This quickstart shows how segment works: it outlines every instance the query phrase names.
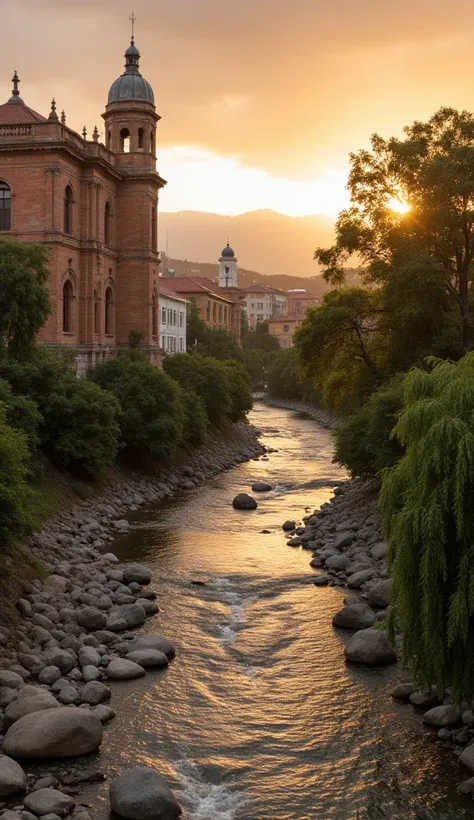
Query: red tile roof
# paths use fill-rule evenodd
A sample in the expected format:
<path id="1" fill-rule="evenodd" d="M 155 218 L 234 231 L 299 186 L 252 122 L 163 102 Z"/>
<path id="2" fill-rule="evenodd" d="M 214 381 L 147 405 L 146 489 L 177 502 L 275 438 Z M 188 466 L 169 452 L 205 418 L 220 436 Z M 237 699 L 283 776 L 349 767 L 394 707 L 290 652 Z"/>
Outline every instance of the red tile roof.
<path id="1" fill-rule="evenodd" d="M 0 125 L 17 124 L 27 124 L 35 122 L 47 122 L 46 118 L 41 115 L 22 103 L 12 103 L 8 102 L 0 106 Z"/>
<path id="2" fill-rule="evenodd" d="M 232 303 L 232 301 L 226 297 L 225 292 L 227 290 L 235 292 L 236 288 L 228 288 L 230 289 L 221 288 L 214 282 L 206 277 L 200 277 L 179 277 L 170 279 L 166 282 L 168 287 L 177 293 L 186 293 L 207 292 L 224 300 Z"/>
<path id="3" fill-rule="evenodd" d="M 286 296 L 287 294 L 283 291 L 279 289 L 263 284 L 255 284 L 248 287 L 241 289 L 245 293 L 273 293 L 280 294 Z"/>
<path id="4" fill-rule="evenodd" d="M 169 298 L 175 299 L 181 302 L 185 302 L 187 301 L 184 296 L 178 296 L 178 294 L 170 288 L 162 284 L 162 280 L 160 280 L 159 289 L 159 294 Z"/>

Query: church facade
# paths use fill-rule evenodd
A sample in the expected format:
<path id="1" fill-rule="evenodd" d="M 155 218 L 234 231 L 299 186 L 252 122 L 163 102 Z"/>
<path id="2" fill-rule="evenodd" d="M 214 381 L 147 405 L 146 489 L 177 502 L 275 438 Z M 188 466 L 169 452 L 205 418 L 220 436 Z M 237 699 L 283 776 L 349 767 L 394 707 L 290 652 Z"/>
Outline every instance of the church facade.
<path id="1" fill-rule="evenodd" d="M 129 332 L 139 330 L 151 361 L 161 363 L 159 300 L 159 263 L 157 229 L 157 210 L 159 190 L 166 184 L 156 170 L 156 128 L 160 118 L 156 112 L 153 90 L 139 71 L 140 55 L 133 39 L 125 54 L 125 71 L 111 86 L 104 115 L 105 143 L 100 142 L 97 127 L 89 139 L 68 128 L 64 112 L 58 117 L 54 100 L 48 118 L 29 108 L 20 97 L 18 76 L 15 71 L 12 97 L 0 107 L 0 236 L 45 244 L 49 252 L 51 314 L 39 337 L 40 342 L 49 346 L 68 346 L 77 350 L 78 370 L 83 372 L 127 345 Z"/>

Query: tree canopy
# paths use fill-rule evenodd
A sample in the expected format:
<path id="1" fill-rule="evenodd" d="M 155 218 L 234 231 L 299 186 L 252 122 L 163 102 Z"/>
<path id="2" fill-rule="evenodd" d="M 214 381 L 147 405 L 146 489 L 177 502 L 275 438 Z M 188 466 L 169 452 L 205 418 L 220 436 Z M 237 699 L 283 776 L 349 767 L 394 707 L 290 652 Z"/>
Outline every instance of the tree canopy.
<path id="1" fill-rule="evenodd" d="M 0 355 L 6 351 L 18 357 L 23 357 L 33 348 L 38 331 L 44 326 L 50 312 L 50 304 L 47 284 L 49 273 L 47 268 L 48 252 L 46 247 L 38 243 L 26 243 L 4 238 L 0 238 Z"/>

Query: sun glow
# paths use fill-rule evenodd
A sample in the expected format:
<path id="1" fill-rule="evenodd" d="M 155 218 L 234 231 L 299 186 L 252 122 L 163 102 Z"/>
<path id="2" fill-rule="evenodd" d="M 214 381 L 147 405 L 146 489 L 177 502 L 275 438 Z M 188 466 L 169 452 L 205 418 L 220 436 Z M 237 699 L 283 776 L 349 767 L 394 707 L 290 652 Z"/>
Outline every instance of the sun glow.
<path id="1" fill-rule="evenodd" d="M 410 205 L 403 200 L 399 197 L 391 197 L 388 202 L 388 208 L 392 211 L 403 215 L 410 211 Z"/>

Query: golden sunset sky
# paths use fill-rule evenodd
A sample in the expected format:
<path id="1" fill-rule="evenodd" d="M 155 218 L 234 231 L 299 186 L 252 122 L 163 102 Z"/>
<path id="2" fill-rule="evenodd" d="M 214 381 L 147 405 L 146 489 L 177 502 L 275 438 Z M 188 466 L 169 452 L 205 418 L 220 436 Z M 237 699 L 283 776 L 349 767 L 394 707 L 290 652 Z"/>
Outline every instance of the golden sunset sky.
<path id="1" fill-rule="evenodd" d="M 372 131 L 387 136 L 400 134 L 402 127 L 416 119 L 427 119 L 441 104 L 474 110 L 474 8 L 471 0 L 402 0 L 390 3 L 373 0 L 159 0 L 0 0 L 3 38 L 0 62 L 0 101 L 9 99 L 13 69 L 19 70 L 21 95 L 28 105 L 47 116 L 53 94 L 59 109 L 66 109 L 68 125 L 80 132 L 85 123 L 90 136 L 96 123 L 100 129 L 109 86 L 123 70 L 123 54 L 130 37 L 129 15 L 134 7 L 137 18 L 136 41 L 141 53 L 141 72 L 153 86 L 159 115 L 158 168 L 169 183 L 160 200 L 163 211 L 190 209 L 231 215 L 267 207 L 288 215 L 336 214 L 346 201 L 345 185 L 349 152 L 365 146 Z"/>

